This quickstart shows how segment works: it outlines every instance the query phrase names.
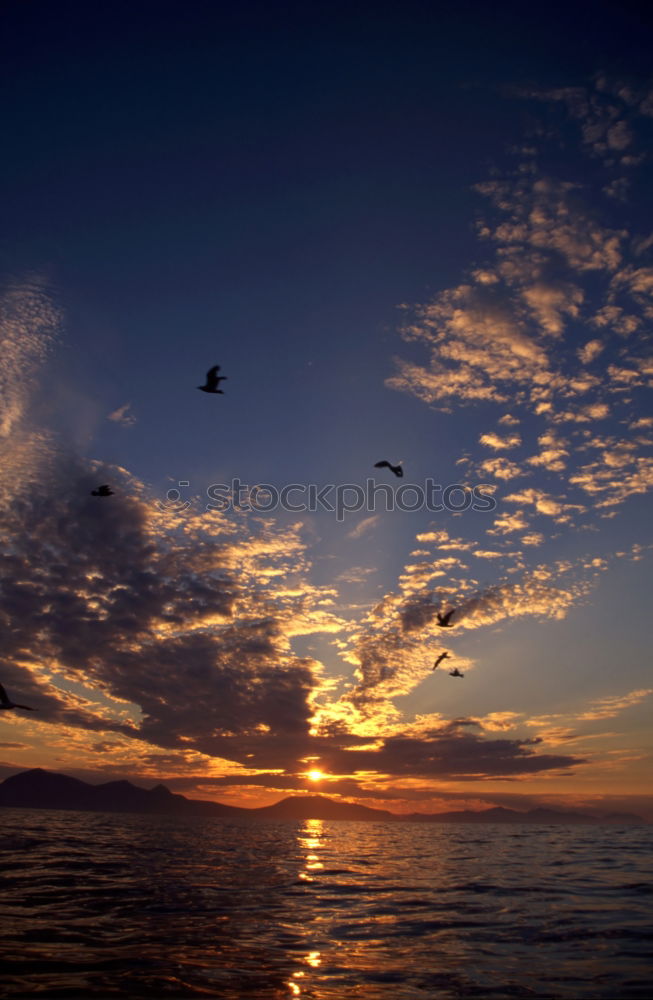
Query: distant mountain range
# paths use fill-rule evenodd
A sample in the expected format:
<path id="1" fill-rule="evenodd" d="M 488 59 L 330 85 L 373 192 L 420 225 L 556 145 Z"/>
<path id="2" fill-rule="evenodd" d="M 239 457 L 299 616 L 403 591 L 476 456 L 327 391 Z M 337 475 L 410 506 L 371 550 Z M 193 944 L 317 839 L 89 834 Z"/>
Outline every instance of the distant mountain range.
<path id="1" fill-rule="evenodd" d="M 224 819 L 249 819 L 253 821 L 298 821 L 308 819 L 391 822 L 472 823 L 492 823 L 581 824 L 596 823 L 641 824 L 645 822 L 641 817 L 626 813 L 595 815 L 541 808 L 523 812 L 497 807 L 481 811 L 456 811 L 433 814 L 414 813 L 398 815 L 391 812 L 333 800 L 323 796 L 295 796 L 286 798 L 270 806 L 252 809 L 231 806 L 211 801 L 190 799 L 171 792 L 162 783 L 149 790 L 134 785 L 128 781 L 115 781 L 94 785 L 66 775 L 37 768 L 22 772 L 5 779 L 0 785 L 0 806 L 8 807 L 202 816 Z"/>

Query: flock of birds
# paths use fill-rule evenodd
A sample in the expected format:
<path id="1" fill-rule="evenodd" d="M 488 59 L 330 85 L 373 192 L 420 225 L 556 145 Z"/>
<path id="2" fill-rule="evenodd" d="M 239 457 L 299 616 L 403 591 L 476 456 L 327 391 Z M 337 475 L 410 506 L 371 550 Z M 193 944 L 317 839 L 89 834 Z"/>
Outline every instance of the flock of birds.
<path id="1" fill-rule="evenodd" d="M 197 386 L 198 390 L 212 394 L 224 394 L 224 390 L 219 388 L 219 383 L 228 380 L 227 376 L 217 375 L 221 369 L 221 365 L 214 365 L 206 374 L 204 385 Z M 401 464 L 394 465 L 385 459 L 374 464 L 374 468 L 387 468 L 400 478 L 404 475 L 403 469 Z M 455 609 L 452 609 L 444 614 L 437 612 L 437 619 L 439 627 L 453 627 L 451 620 Z M 112 496 L 113 492 L 108 484 L 104 484 L 91 491 L 92 496 Z M 432 669 L 435 670 L 443 660 L 449 658 L 449 652 L 443 652 L 436 660 Z M 450 676 L 460 678 L 464 677 L 464 673 L 455 668 L 448 672 Z"/>
<path id="2" fill-rule="evenodd" d="M 444 614 L 437 612 L 437 622 L 440 627 L 453 627 L 452 619 L 455 609 L 452 609 Z M 432 669 L 435 670 L 444 659 L 449 658 L 449 654 L 446 650 L 437 658 Z M 462 678 L 464 675 L 457 667 L 448 672 L 450 676 Z"/>
<path id="3" fill-rule="evenodd" d="M 224 390 L 219 388 L 219 384 L 229 377 L 218 375 L 221 366 L 215 365 L 206 373 L 205 384 L 197 387 L 200 391 L 212 394 L 224 394 Z M 8 710 L 18 708 L 33 711 L 32 707 L 12 702 L 4 688 L 0 683 L 0 710 Z M 403 469 L 401 464 L 394 465 L 386 460 L 375 463 L 374 468 L 388 468 L 399 478 L 403 477 Z M 115 495 L 109 484 L 103 484 L 91 491 L 91 495 L 97 497 L 107 497 Z M 453 627 L 451 620 L 455 609 L 452 609 L 444 614 L 437 612 L 437 620 L 440 627 Z M 440 663 L 449 657 L 449 653 L 444 651 L 436 660 L 432 669 L 436 670 Z M 461 677 L 465 675 L 455 668 L 448 672 L 451 677 Z"/>

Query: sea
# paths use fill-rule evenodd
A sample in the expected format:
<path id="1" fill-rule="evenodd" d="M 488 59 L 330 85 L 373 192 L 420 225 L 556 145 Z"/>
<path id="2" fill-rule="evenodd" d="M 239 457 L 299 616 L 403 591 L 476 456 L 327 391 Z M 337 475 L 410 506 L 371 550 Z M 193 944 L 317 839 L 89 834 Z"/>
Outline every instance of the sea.
<path id="1" fill-rule="evenodd" d="M 592 998 L 643 998 L 652 995 L 653 971 L 651 924 L 653 827 L 399 823 L 308 821 L 258 823 L 210 819 L 3 808 L 0 812 L 1 912 L 0 959 L 2 996 L 51 998 L 224 998 L 228 1000 L 424 1000 L 428 998 Z"/>

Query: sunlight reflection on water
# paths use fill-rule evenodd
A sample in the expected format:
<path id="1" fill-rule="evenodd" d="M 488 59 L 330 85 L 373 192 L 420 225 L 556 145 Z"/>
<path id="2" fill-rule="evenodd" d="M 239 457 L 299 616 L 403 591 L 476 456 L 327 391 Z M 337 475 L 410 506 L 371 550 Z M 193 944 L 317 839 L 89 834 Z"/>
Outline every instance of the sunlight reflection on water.
<path id="1" fill-rule="evenodd" d="M 651 970 L 647 949 L 651 828 L 450 826 L 322 822 L 250 824 L 173 818 L 4 809 L 0 849 L 3 879 L 2 909 L 7 929 L 1 945 L 6 996 L 75 997 L 193 997 L 325 1000 L 498 997 L 583 998 L 643 997 L 650 992 Z"/>

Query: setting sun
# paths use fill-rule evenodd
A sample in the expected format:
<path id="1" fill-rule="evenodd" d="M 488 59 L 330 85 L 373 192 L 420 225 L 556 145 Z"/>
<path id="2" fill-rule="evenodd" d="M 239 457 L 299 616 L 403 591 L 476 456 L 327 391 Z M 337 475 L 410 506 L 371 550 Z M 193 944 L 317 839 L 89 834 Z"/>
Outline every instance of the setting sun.
<path id="1" fill-rule="evenodd" d="M 314 769 L 308 772 L 307 771 L 307 776 L 310 780 L 315 781 L 319 781 L 324 778 L 324 774 L 320 770 Z"/>

